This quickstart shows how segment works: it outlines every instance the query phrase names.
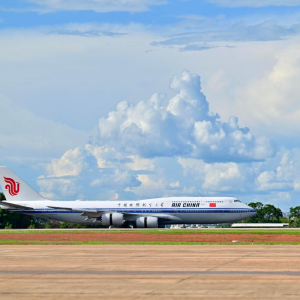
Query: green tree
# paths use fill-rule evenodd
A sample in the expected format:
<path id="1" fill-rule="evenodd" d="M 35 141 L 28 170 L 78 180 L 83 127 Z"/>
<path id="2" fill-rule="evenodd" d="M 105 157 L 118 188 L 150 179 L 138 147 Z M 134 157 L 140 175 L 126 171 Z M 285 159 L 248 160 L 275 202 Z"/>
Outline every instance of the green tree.
<path id="1" fill-rule="evenodd" d="M 6 200 L 4 194 L 2 193 L 0 193 L 0 201 Z"/>
<path id="2" fill-rule="evenodd" d="M 27 228 L 30 226 L 34 227 L 32 226 L 36 223 L 35 222 L 32 216 L 30 216 L 13 212 L 7 211 L 9 210 L 0 209 L 0 228 Z M 0 201 L 6 200 L 5 199 L 4 193 L 0 193 Z"/>
<path id="3" fill-rule="evenodd" d="M 283 217 L 282 211 L 274 206 L 269 204 L 267 204 L 263 207 L 264 223 L 280 223 L 280 218 Z"/>
<path id="4" fill-rule="evenodd" d="M 298 207 L 293 207 L 295 208 L 291 207 L 290 210 L 290 218 L 299 218 L 300 216 L 300 206 L 296 206 Z"/>
<path id="5" fill-rule="evenodd" d="M 283 217 L 282 211 L 274 206 L 270 204 L 263 205 L 260 201 L 255 203 L 249 203 L 248 205 L 256 210 L 256 215 L 244 221 L 244 222 L 249 223 L 279 223 L 282 221 L 279 219 Z"/>
<path id="6" fill-rule="evenodd" d="M 300 206 L 296 206 L 298 207 L 292 207 L 290 208 L 289 225 L 291 227 L 300 227 Z"/>
<path id="7" fill-rule="evenodd" d="M 252 202 L 247 205 L 257 210 L 256 211 L 256 215 L 250 218 L 245 220 L 244 222 L 249 223 L 262 223 L 263 221 L 263 209 L 264 205 L 260 202 L 258 202 L 254 203 Z"/>

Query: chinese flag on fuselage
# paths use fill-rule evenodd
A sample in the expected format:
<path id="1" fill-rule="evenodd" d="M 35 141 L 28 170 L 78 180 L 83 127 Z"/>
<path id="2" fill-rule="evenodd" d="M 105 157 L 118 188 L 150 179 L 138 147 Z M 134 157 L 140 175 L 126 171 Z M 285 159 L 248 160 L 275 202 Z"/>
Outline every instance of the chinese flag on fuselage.
<path id="1" fill-rule="evenodd" d="M 216 207 L 216 203 L 209 203 L 209 207 Z"/>

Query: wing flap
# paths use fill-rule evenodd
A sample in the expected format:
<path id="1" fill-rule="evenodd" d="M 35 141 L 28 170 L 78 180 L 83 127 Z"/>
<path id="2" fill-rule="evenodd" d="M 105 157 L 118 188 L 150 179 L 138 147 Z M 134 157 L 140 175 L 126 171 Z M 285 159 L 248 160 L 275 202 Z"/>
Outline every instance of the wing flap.
<path id="1" fill-rule="evenodd" d="M 82 214 L 80 215 L 85 216 L 89 219 L 90 218 L 97 218 L 99 217 L 104 213 L 108 211 L 101 211 L 93 209 L 74 208 L 66 207 L 46 206 L 49 208 L 56 209 L 58 209 L 72 211 L 81 212 Z"/>
<path id="2" fill-rule="evenodd" d="M 75 208 L 65 207 L 48 206 L 46 206 L 49 208 L 57 209 L 66 210 L 72 211 L 87 212 L 95 213 L 100 212 L 100 211 L 92 209 Z"/>

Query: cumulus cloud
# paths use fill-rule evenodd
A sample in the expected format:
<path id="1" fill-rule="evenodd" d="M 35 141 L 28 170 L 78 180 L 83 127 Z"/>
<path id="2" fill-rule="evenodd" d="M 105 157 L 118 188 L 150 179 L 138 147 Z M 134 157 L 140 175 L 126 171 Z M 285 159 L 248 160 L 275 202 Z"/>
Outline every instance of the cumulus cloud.
<path id="1" fill-rule="evenodd" d="M 200 159 L 179 157 L 175 158 L 157 158 L 145 159 L 134 157 L 136 161 L 143 161 L 139 170 L 137 162 L 127 162 L 131 158 L 124 159 L 124 154 L 121 154 L 110 148 L 111 156 L 103 154 L 101 168 L 97 162 L 100 155 L 95 156 L 97 152 L 104 153 L 103 148 L 97 145 L 87 144 L 86 146 L 67 151 L 60 159 L 54 160 L 47 166 L 47 175 L 39 177 L 38 182 L 42 194 L 51 199 L 72 199 L 76 198 L 91 199 L 141 199 L 154 197 L 177 196 L 194 196 L 229 195 L 252 201 L 263 201 L 267 199 L 273 203 L 279 201 L 289 201 L 300 192 L 300 153 L 298 149 L 292 150 L 280 150 L 276 156 L 263 162 L 246 163 L 240 164 L 235 162 L 217 163 L 207 163 Z M 146 168 L 145 161 L 149 162 L 151 172 L 145 173 Z M 257 195 L 265 195 L 259 199 Z M 123 158 L 115 159 L 116 155 Z M 75 172 L 70 172 L 73 168 Z"/>
<path id="2" fill-rule="evenodd" d="M 282 206 L 287 204 L 283 202 L 293 199 L 297 199 L 300 191 L 300 153 L 299 149 L 287 150 L 281 149 L 274 158 L 267 159 L 265 162 L 257 163 L 240 164 L 231 162 L 229 163 L 218 163 L 208 164 L 202 161 L 189 158 L 179 158 L 178 161 L 183 169 L 181 180 L 184 182 L 187 178 L 190 186 L 196 186 L 201 193 L 208 194 L 216 194 L 220 195 L 229 194 L 239 195 L 243 198 L 249 198 L 250 201 L 261 201 L 282 202 Z"/>
<path id="3" fill-rule="evenodd" d="M 173 188 L 179 188 L 180 187 L 180 183 L 181 182 L 178 181 L 170 183 L 170 187 Z"/>
<path id="4" fill-rule="evenodd" d="M 147 11 L 151 5 L 161 5 L 167 2 L 163 0 L 25 0 L 28 4 L 32 4 L 35 6 L 28 7 L 23 10 L 28 11 L 36 11 L 44 13 L 58 11 L 79 11 L 90 10 L 101 13 L 102 12 L 122 11 L 131 12 L 136 12 Z"/>
<path id="5" fill-rule="evenodd" d="M 300 191 L 300 149 L 288 150 L 280 150 L 274 158 L 270 158 L 263 162 L 241 163 L 234 162 L 214 163 L 207 163 L 200 159 L 180 157 L 174 158 L 166 157 L 145 159 L 135 156 L 118 153 L 115 149 L 88 143 L 85 147 L 78 147 L 68 151 L 60 158 L 54 160 L 48 165 L 46 174 L 38 179 L 41 192 L 45 197 L 52 199 L 101 199 L 105 200 L 114 199 L 124 200 L 129 199 L 142 199 L 155 197 L 178 196 L 210 196 L 215 195 L 222 196 L 226 195 L 240 197 L 245 201 L 259 201 L 285 205 L 290 205 L 291 200 L 296 198 Z M 100 158 L 101 164 L 97 164 Z"/>
<path id="6" fill-rule="evenodd" d="M 61 179 L 54 178 L 50 178 L 40 177 L 38 180 L 38 185 L 40 186 L 41 190 L 41 194 L 49 199 L 56 199 L 60 197 L 62 197 L 65 199 L 74 197 L 78 194 L 78 190 L 76 186 L 75 181 L 71 179 L 59 178 Z M 58 192 L 59 196 L 57 194 Z"/>
<path id="7" fill-rule="evenodd" d="M 170 87 L 177 94 L 167 101 L 163 95 L 156 94 L 147 101 L 142 101 L 134 105 L 128 103 L 124 101 L 118 104 L 116 110 L 109 113 L 107 118 L 100 118 L 99 123 L 99 141 L 104 144 L 129 153 L 137 154 L 142 157 L 147 158 L 159 156 L 188 156 L 209 161 L 259 161 L 275 155 L 276 147 L 269 138 L 262 136 L 255 137 L 248 128 L 240 128 L 237 117 L 230 117 L 228 122 L 222 122 L 218 114 L 212 113 L 209 109 L 209 105 L 201 90 L 200 77 L 187 71 L 183 71 L 181 75 L 173 76 Z"/>
<path id="8" fill-rule="evenodd" d="M 130 163 L 134 164 L 130 157 L 126 158 L 123 154 L 116 152 L 114 148 L 99 146 L 92 144 L 87 144 L 84 146 L 75 148 L 67 151 L 58 159 L 54 159 L 45 166 L 46 174 L 39 177 L 38 181 L 42 194 L 54 199 L 61 197 L 67 199 L 71 199 L 76 195 L 80 197 L 93 197 L 95 194 L 95 190 L 99 189 L 99 193 L 104 191 L 100 197 L 102 199 L 106 197 L 110 198 L 116 195 L 115 191 L 125 191 L 125 188 L 138 187 L 141 183 L 138 179 L 134 171 L 128 168 L 127 164 Z"/>
<path id="9" fill-rule="evenodd" d="M 299 149 L 295 149 L 282 152 L 278 157 L 279 162 L 275 162 L 273 166 L 269 165 L 266 170 L 263 170 L 256 179 L 257 189 L 263 191 L 273 191 L 292 192 L 290 191 L 299 192 L 300 190 L 300 153 Z"/>
<path id="10" fill-rule="evenodd" d="M 265 71 L 263 75 L 250 81 L 244 86 L 237 88 L 235 94 L 236 104 L 239 109 L 244 120 L 248 122 L 255 119 L 255 123 L 261 128 L 267 125 L 272 131 L 284 136 L 299 135 L 300 100 L 299 102 L 300 87 L 298 83 L 300 74 L 300 46 L 298 42 L 293 42 L 276 54 L 273 64 Z"/>
<path id="11" fill-rule="evenodd" d="M 246 0 L 205 0 L 208 2 L 216 4 L 220 6 L 231 7 L 255 7 L 274 6 L 300 6 L 300 1 L 298 0 L 262 0 L 258 1 Z"/>
<path id="12" fill-rule="evenodd" d="M 216 163 L 208 164 L 201 160 L 186 158 L 179 158 L 178 161 L 183 169 L 183 177 L 191 180 L 190 185 L 195 186 L 203 193 L 232 193 L 236 192 L 240 193 L 255 189 L 254 182 L 256 176 L 252 165 L 233 163 L 235 162 L 223 163 Z"/>
<path id="13" fill-rule="evenodd" d="M 136 175 L 128 171 L 122 171 L 118 169 L 115 169 L 112 174 L 105 174 L 102 178 L 98 179 L 95 179 L 95 180 L 91 182 L 91 186 L 94 186 L 109 187 L 115 190 L 120 189 L 124 189 L 130 187 L 136 187 L 140 185 L 141 183 L 138 179 Z"/>
<path id="14" fill-rule="evenodd" d="M 224 195 L 241 197 L 247 201 L 268 201 L 272 203 L 279 201 L 291 202 L 300 191 L 300 149 L 290 150 L 282 149 L 276 152 L 276 145 L 267 137 L 253 135 L 248 128 L 240 128 L 237 117 L 230 117 L 227 123 L 220 120 L 219 115 L 210 111 L 209 104 L 201 91 L 200 77 L 185 71 L 171 79 L 170 88 L 176 93 L 170 100 L 164 95 L 155 94 L 147 101 L 142 101 L 134 105 L 126 102 L 120 102 L 115 110 L 109 113 L 107 118 L 99 119 L 99 135 L 94 142 L 68 150 L 59 158 L 46 165 L 45 174 L 37 180 L 43 195 L 53 199 L 74 199 L 74 197 L 88 199 L 139 199 L 170 196 L 199 196 Z"/>

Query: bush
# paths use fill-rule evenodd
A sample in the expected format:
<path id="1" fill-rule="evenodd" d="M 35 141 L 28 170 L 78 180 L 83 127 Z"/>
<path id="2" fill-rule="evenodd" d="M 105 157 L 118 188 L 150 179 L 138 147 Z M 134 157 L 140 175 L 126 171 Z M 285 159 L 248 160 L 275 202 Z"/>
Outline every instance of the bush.
<path id="1" fill-rule="evenodd" d="M 60 223 L 60 228 L 69 228 L 69 224 L 67 222 L 64 222 Z"/>
<path id="2" fill-rule="evenodd" d="M 28 226 L 28 229 L 35 229 L 36 228 L 34 223 L 35 222 L 31 221 L 31 225 Z"/>
<path id="3" fill-rule="evenodd" d="M 12 224 L 8 224 L 3 228 L 6 229 L 12 229 Z"/>

